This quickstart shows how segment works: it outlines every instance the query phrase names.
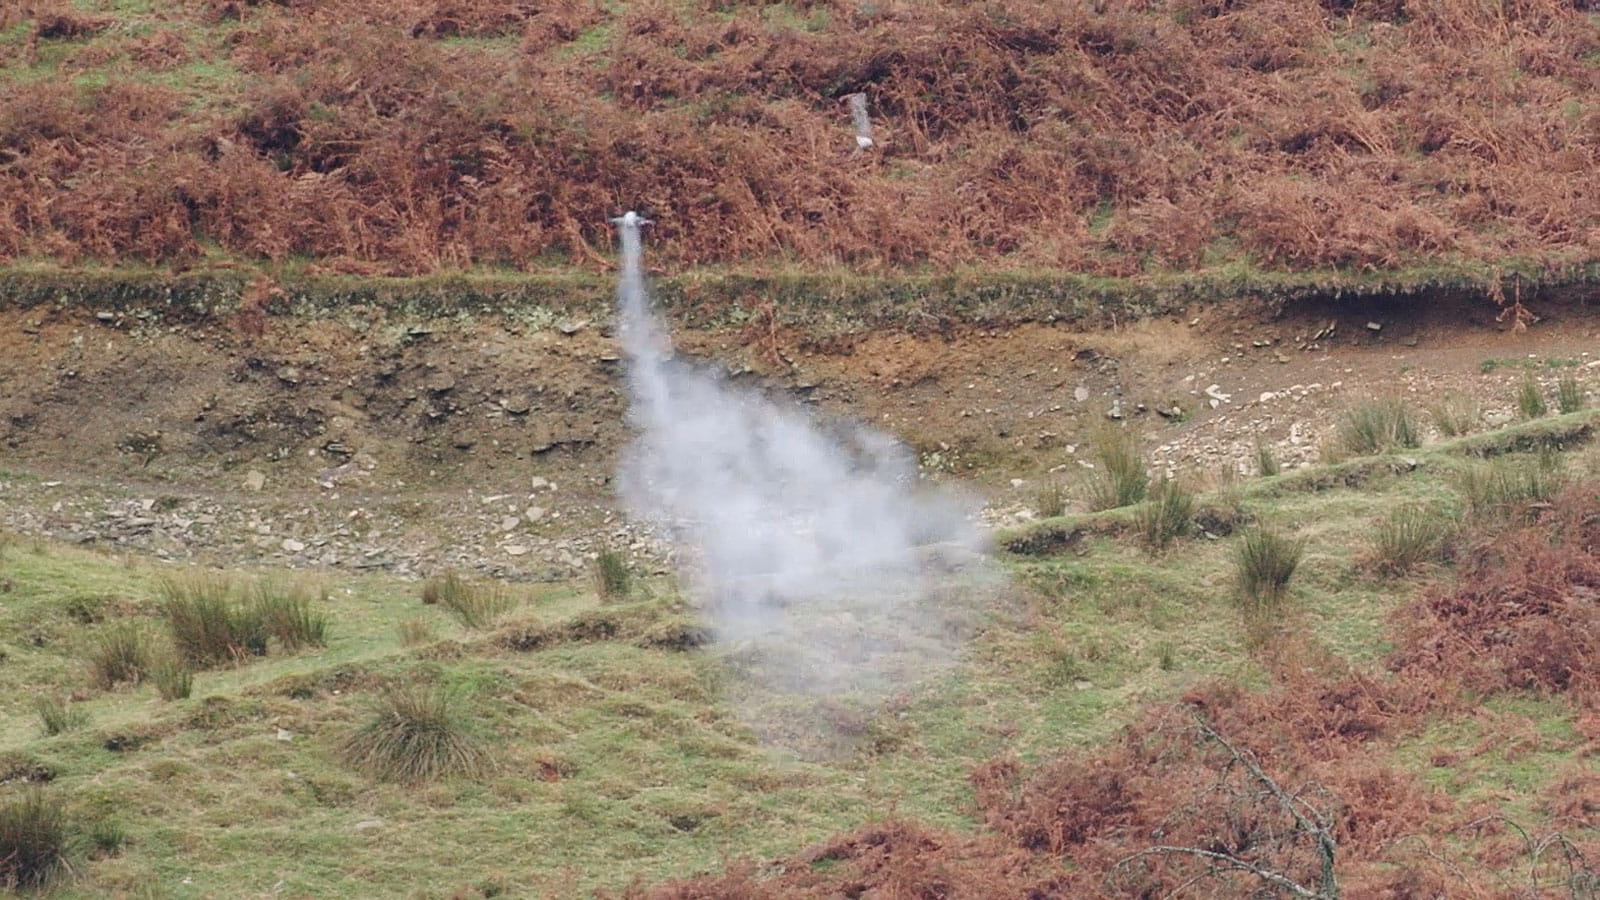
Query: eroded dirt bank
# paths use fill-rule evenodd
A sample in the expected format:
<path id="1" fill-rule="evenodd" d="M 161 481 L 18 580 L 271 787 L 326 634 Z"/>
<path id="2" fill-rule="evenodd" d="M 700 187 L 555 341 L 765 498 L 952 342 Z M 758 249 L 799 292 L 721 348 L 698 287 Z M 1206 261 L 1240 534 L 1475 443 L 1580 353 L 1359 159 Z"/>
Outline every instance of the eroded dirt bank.
<path id="1" fill-rule="evenodd" d="M 92 310 L 36 307 L 0 312 L 0 526 L 111 548 L 139 549 L 170 558 L 420 571 L 451 565 L 516 577 L 562 577 L 578 570 L 599 541 L 643 544 L 614 511 L 609 481 L 616 452 L 626 440 L 619 351 L 605 323 L 572 321 L 538 331 L 501 319 L 311 321 L 280 317 L 174 322 Z M 676 336 L 685 351 L 727 371 L 730 377 L 833 414 L 876 422 L 914 446 L 930 475 L 972 480 L 988 499 L 996 522 L 1024 517 L 1041 477 L 1071 477 L 1089 431 L 1114 416 L 1142 429 L 1153 465 L 1208 476 L 1249 468 L 1258 441 L 1270 444 L 1286 467 L 1315 459 L 1338 408 L 1381 394 L 1402 393 L 1423 408 L 1452 391 L 1479 399 L 1490 419 L 1511 417 L 1516 384 L 1531 375 L 1549 384 L 1572 371 L 1600 396 L 1600 322 L 1592 294 L 1535 308 L 1540 320 L 1523 330 L 1509 328 L 1483 298 L 1425 305 L 1422 313 L 1370 305 L 1230 305 L 1093 332 L 1048 325 L 855 335 L 819 341 L 786 329 L 686 331 Z"/>

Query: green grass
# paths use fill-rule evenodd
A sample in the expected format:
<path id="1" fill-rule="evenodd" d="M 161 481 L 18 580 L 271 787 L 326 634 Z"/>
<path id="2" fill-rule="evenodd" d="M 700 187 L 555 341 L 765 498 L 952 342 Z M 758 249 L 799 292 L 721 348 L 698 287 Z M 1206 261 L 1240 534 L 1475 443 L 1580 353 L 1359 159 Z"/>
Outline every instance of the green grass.
<path id="1" fill-rule="evenodd" d="M 31 890 L 47 887 L 65 875 L 69 869 L 67 858 L 69 834 L 66 812 L 59 800 L 36 789 L 27 792 L 21 797 L 0 802 L 0 888 Z"/>
<path id="2" fill-rule="evenodd" d="M 1113 426 L 1103 426 L 1091 436 L 1091 453 L 1095 467 L 1086 478 L 1086 498 L 1092 512 L 1128 506 L 1145 499 L 1150 481 L 1140 449 L 1138 435 L 1130 429 Z"/>
<path id="3" fill-rule="evenodd" d="M 1549 409 L 1541 385 L 1533 376 L 1529 375 L 1520 382 L 1517 393 L 1517 408 L 1524 419 L 1534 419 L 1541 418 L 1549 413 Z"/>
<path id="4" fill-rule="evenodd" d="M 1257 618 L 1272 616 L 1281 612 L 1288 594 L 1289 584 L 1300 563 L 1306 544 L 1306 538 L 1292 538 L 1273 530 L 1262 528 L 1248 529 L 1239 537 L 1235 555 L 1236 577 L 1241 603 L 1248 617 Z"/>
<path id="5" fill-rule="evenodd" d="M 191 673 L 191 695 L 160 702 L 156 674 L 75 701 L 92 725 L 45 736 L 31 699 L 43 690 L 62 697 L 91 683 L 81 656 L 89 636 L 124 623 L 158 623 L 165 596 L 160 570 L 71 547 L 15 541 L 0 561 L 0 576 L 14 584 L 0 631 L 0 757 L 48 767 L 71 821 L 116 821 L 123 836 L 70 858 L 76 876 L 58 888 L 59 897 L 252 895 L 449 897 L 493 882 L 509 896 L 574 896 L 721 867 L 727 858 L 780 858 L 869 820 L 900 815 L 959 830 L 978 827 L 969 776 L 975 766 L 1004 753 L 1030 763 L 1109 740 L 1144 703 L 1177 698 L 1200 680 L 1263 684 L 1269 667 L 1235 611 L 1236 555 L 1253 532 L 1177 542 L 1158 557 L 1144 552 L 1132 508 L 1100 514 L 1111 526 L 1054 553 L 1006 558 L 1016 596 L 992 606 L 955 669 L 887 704 L 842 697 L 834 713 L 856 728 L 837 755 L 812 757 L 759 744 L 737 705 L 736 647 L 685 648 L 652 636 L 691 619 L 669 580 L 643 579 L 631 602 L 603 604 L 589 580 L 538 588 L 491 630 L 463 628 L 442 605 L 418 605 L 418 584 L 382 575 L 335 576 L 308 602 L 329 617 L 325 644 Z M 1304 540 L 1283 612 L 1311 644 L 1382 674 L 1390 617 L 1426 586 L 1416 579 L 1374 580 L 1366 567 L 1373 522 L 1411 507 L 1449 514 L 1470 505 L 1457 479 L 1481 466 L 1541 467 L 1520 442 L 1573 421 L 1552 419 L 1419 450 L 1417 466 L 1365 465 L 1355 481 L 1295 473 L 1245 481 L 1230 496 L 1260 528 Z M 1528 757 L 1456 765 L 1463 793 L 1481 773 L 1524 805 L 1563 745 L 1555 738 Z M 371 728 L 403 751 L 397 764 L 354 765 L 345 748 L 354 733 Z M 1401 750 L 1431 771 L 1431 752 L 1479 739 L 1448 720 Z M 385 708 L 387 688 L 410 685 L 424 692 L 403 717 Z M 1525 710 L 1535 730 L 1572 717 L 1550 704 Z M 74 598 L 111 597 L 93 608 L 101 622 L 84 621 Z M 1493 440 L 1505 458 L 1481 462 L 1469 448 Z M 474 761 L 454 776 L 417 759 Z M 478 752 L 455 753 L 437 734 L 462 735 Z M 395 730 L 400 718 L 426 723 L 432 714 L 444 729 Z M 262 573 L 225 573 L 233 585 L 261 583 Z M 438 713 L 431 691 L 461 700 Z M 1222 502 L 1215 492 L 1196 497 L 1196 509 Z M 128 740 L 135 749 L 108 750 L 110 737 Z"/>
<path id="6" fill-rule="evenodd" d="M 602 548 L 592 563 L 592 577 L 596 594 L 604 601 L 616 602 L 626 599 L 629 595 L 631 588 L 631 575 L 627 559 L 622 552 L 608 548 Z"/>
<path id="7" fill-rule="evenodd" d="M 459 699 L 437 684 L 393 686 L 386 690 L 366 723 L 342 743 L 342 754 L 352 766 L 384 781 L 421 782 L 448 776 L 477 776 L 489 768 L 487 755 L 470 734 L 470 723 L 459 708 Z"/>
<path id="8" fill-rule="evenodd" d="M 1334 460 L 1352 456 L 1368 456 L 1394 448 L 1414 448 L 1421 444 L 1420 432 L 1412 412 L 1402 400 L 1389 399 L 1368 402 L 1345 412 L 1337 423 L 1333 446 L 1335 451 Z"/>

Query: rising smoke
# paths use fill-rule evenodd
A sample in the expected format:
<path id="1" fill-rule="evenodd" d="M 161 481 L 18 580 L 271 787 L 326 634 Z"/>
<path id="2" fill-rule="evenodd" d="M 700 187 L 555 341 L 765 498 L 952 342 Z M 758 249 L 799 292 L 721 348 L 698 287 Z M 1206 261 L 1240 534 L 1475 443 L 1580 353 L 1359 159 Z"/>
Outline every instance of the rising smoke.
<path id="1" fill-rule="evenodd" d="M 670 339 L 650 303 L 642 275 L 641 219 L 632 212 L 616 220 L 623 250 L 618 294 L 632 423 L 638 436 L 623 460 L 619 488 L 631 515 L 661 528 L 673 538 L 683 564 L 683 576 L 702 607 L 718 643 L 737 671 L 734 695 L 762 734 L 784 743 L 801 731 L 827 726 L 817 715 L 847 702 L 858 709 L 908 689 L 949 666 L 967 633 L 987 580 L 980 552 L 984 539 L 969 502 L 924 486 L 909 451 L 884 433 L 854 424 L 817 422 L 801 410 L 729 384 L 708 370 L 673 355 Z"/>

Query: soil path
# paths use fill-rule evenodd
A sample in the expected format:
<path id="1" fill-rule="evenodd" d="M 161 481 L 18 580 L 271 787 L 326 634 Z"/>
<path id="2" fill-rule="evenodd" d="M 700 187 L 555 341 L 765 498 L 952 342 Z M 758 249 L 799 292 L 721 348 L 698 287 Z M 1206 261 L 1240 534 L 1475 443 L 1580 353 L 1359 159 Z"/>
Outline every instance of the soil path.
<path id="1" fill-rule="evenodd" d="M 582 323 L 536 332 L 503 321 L 270 321 L 254 335 L 229 322 L 179 325 L 85 310 L 0 310 L 0 527 L 104 548 L 207 563 L 386 570 L 418 575 L 449 566 L 523 580 L 576 575 L 602 543 L 654 556 L 648 537 L 629 528 L 616 509 L 610 483 L 617 451 L 627 439 L 617 346 L 605 328 Z M 1400 394 L 1424 410 L 1453 394 L 1477 402 L 1490 422 L 1512 418 L 1518 383 L 1535 377 L 1550 395 L 1562 374 L 1573 374 L 1600 399 L 1600 315 L 1591 296 L 1536 310 L 1542 319 L 1525 329 L 1509 329 L 1486 301 L 1430 304 L 1417 314 L 1376 306 L 1308 306 L 1289 311 L 1243 302 L 1098 332 L 1040 325 L 935 335 L 869 334 L 818 344 L 794 333 L 687 332 L 678 337 L 685 351 L 726 369 L 730 378 L 832 415 L 875 422 L 914 446 L 929 476 L 970 481 L 984 496 L 995 524 L 1023 519 L 1042 478 L 1071 478 L 1091 430 L 1113 420 L 1139 427 L 1155 469 L 1213 475 L 1253 471 L 1257 443 L 1267 444 L 1285 468 L 1315 461 L 1339 409 L 1373 397 Z"/>

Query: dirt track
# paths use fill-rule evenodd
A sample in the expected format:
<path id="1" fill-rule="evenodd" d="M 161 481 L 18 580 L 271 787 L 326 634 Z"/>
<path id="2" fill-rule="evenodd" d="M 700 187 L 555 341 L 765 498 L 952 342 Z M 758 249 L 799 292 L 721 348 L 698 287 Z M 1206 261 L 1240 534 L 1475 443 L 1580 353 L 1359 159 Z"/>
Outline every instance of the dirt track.
<path id="1" fill-rule="evenodd" d="M 0 315 L 0 526 L 115 549 L 137 549 L 176 559 L 421 572 L 448 565 L 514 577 L 555 578 L 578 572 L 599 541 L 647 546 L 615 512 L 609 481 L 616 451 L 626 439 L 617 346 L 603 327 L 585 324 L 532 333 L 499 321 L 337 323 L 273 318 L 254 336 L 230 322 L 178 327 L 89 311 L 34 308 Z M 1252 465 L 1257 440 L 1271 443 L 1285 466 L 1314 460 L 1339 407 L 1397 391 L 1424 407 L 1450 390 L 1478 397 L 1490 418 L 1511 416 L 1516 384 L 1531 372 L 1550 386 L 1562 371 L 1577 372 L 1593 396 L 1600 395 L 1600 326 L 1592 296 L 1534 310 L 1543 318 L 1523 332 L 1508 329 L 1488 303 L 1434 305 L 1424 316 L 1351 306 L 1295 309 L 1235 305 L 1093 333 L 1041 325 L 944 335 L 878 334 L 809 351 L 799 335 L 687 332 L 678 336 L 686 351 L 724 366 L 732 378 L 838 415 L 876 422 L 915 446 L 928 472 L 976 482 L 998 523 L 1023 517 L 1039 479 L 1050 470 L 1073 472 L 1085 436 L 1114 410 L 1142 430 L 1156 466 L 1210 476 Z"/>

